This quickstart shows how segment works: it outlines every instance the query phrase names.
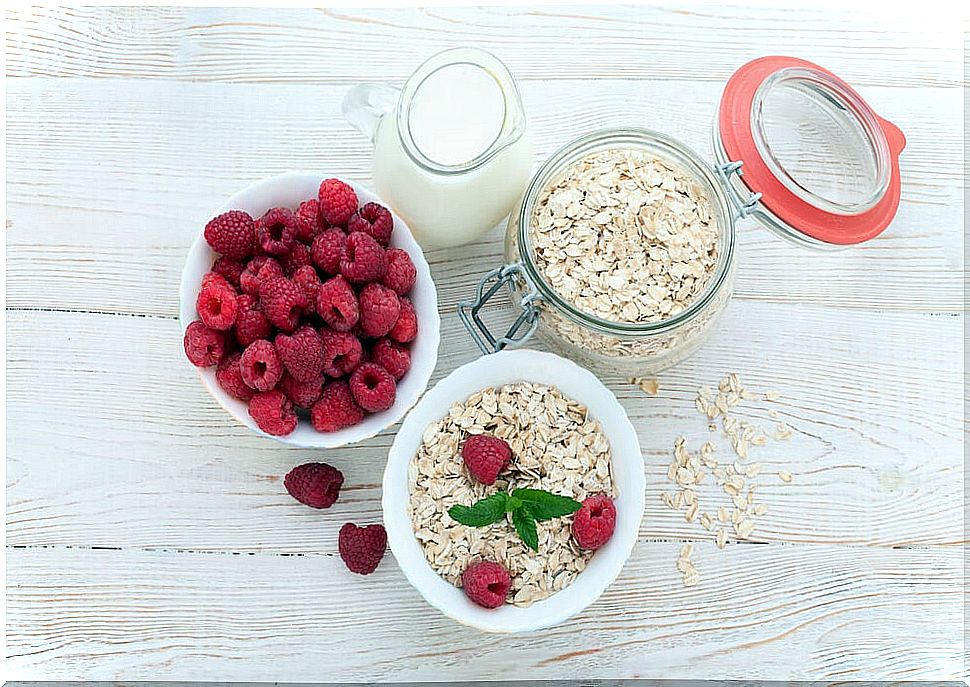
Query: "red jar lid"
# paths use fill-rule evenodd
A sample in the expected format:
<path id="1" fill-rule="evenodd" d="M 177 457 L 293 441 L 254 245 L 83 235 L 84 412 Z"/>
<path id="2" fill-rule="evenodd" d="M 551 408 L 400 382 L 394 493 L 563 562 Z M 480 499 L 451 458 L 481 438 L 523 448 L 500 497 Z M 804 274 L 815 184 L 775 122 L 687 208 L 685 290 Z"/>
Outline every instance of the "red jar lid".
<path id="1" fill-rule="evenodd" d="M 835 245 L 857 244 L 877 236 L 892 222 L 900 200 L 899 155 L 906 143 L 903 133 L 893 124 L 878 116 L 853 88 L 832 73 L 812 63 L 792 57 L 773 56 L 757 59 L 741 67 L 728 82 L 721 99 L 717 126 L 723 153 L 729 161 L 742 161 L 741 183 L 753 194 L 760 194 L 761 219 L 772 229 L 808 237 L 809 241 Z"/>

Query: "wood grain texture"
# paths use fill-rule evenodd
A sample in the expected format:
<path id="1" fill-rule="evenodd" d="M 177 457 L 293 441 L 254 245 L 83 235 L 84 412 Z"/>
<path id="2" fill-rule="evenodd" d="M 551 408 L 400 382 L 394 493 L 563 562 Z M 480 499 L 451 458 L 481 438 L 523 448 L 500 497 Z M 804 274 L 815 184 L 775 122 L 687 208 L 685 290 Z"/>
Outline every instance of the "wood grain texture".
<path id="1" fill-rule="evenodd" d="M 436 8 L 417 10 L 290 10 L 35 7 L 7 12 L 7 665 L 13 679 L 342 681 L 609 678 L 621 677 L 806 680 L 965 679 L 963 464 L 964 201 L 961 39 L 959 23 L 929 12 L 920 18 L 812 9 L 694 7 Z M 662 391 L 653 399 L 615 375 L 602 376 L 631 416 L 643 449 L 647 508 L 636 548 L 620 577 L 595 605 L 565 625 L 525 637 L 482 636 L 439 615 L 409 586 L 390 554 L 370 579 L 349 575 L 334 555 L 339 525 L 380 519 L 380 478 L 394 429 L 358 445 L 330 451 L 295 450 L 250 434 L 216 406 L 183 358 L 176 315 L 179 272 L 189 243 L 224 198 L 260 177 L 298 169 L 319 169 L 369 183 L 370 145 L 339 116 L 345 90 L 358 81 L 402 81 L 425 55 L 467 43 L 495 51 L 518 77 L 536 141 L 535 166 L 573 137 L 605 126 L 643 125 L 677 137 L 711 160 L 710 127 L 724 82 L 745 61 L 766 54 L 797 54 L 834 70 L 907 134 L 901 209 L 888 232 L 863 247 L 831 254 L 804 251 L 748 224 L 740 226 L 737 292 L 712 340 L 690 360 L 659 376 Z M 759 496 L 769 507 L 750 542 L 718 551 L 700 528 L 660 504 L 674 437 L 684 433 L 693 447 L 712 436 L 726 459 L 728 447 L 694 411 L 694 393 L 731 370 L 753 388 L 779 390 L 778 412 L 795 429 L 793 440 L 754 450 L 766 467 Z M 453 313 L 480 275 L 501 262 L 503 229 L 497 228 L 474 248 L 430 252 L 442 316 L 442 349 L 433 382 L 478 355 Z M 280 484 L 290 466 L 326 459 L 347 477 L 340 503 L 323 513 L 296 505 Z M 701 585 L 684 590 L 673 564 L 682 541 L 695 541 Z M 700 492 L 705 510 L 718 506 L 714 488 Z M 781 468 L 796 476 L 789 486 L 769 476 Z M 770 429 L 763 407 L 751 417 Z"/>
<path id="2" fill-rule="evenodd" d="M 946 630 L 959 625 L 962 590 L 960 550 L 880 550 L 826 546 L 698 546 L 693 557 L 705 583 L 684 591 L 674 565 L 679 543 L 641 542 L 615 584 L 592 606 L 565 626 L 522 637 L 488 636 L 459 625 L 427 606 L 390 559 L 368 579 L 349 574 L 335 555 L 294 556 L 173 554 L 166 551 L 63 549 L 9 549 L 8 670 L 20 679 L 54 679 L 81 675 L 105 679 L 176 679 L 218 671 L 219 680 L 358 681 L 363 674 L 376 681 L 495 679 L 662 676 L 681 679 L 709 673 L 727 679 L 956 679 L 961 673 L 962 645 L 959 636 Z M 338 641 L 341 629 L 353 626 L 352 643 Z M 905 641 L 906 657 L 894 649 Z"/>
<path id="3" fill-rule="evenodd" d="M 474 44 L 497 53 L 520 80 L 589 79 L 624 77 L 724 82 L 741 63 L 762 55 L 794 54 L 819 62 L 857 85 L 955 86 L 962 83 L 960 26 L 939 16 L 916 18 L 887 11 L 877 18 L 866 12 L 800 9 L 738 6 L 676 8 L 616 6 L 607 9 L 586 7 L 526 7 L 323 10 L 267 10 L 187 8 L 86 8 L 31 8 L 9 13 L 7 75 L 110 78 L 159 78 L 201 81 L 286 82 L 311 83 L 405 78 L 425 56 L 448 47 Z M 380 46 L 361 59 L 368 46 Z"/>
<path id="4" fill-rule="evenodd" d="M 370 183 L 369 142 L 343 121 L 339 107 L 346 87 L 232 84 L 177 84 L 127 80 L 113 81 L 26 79 L 8 84 L 8 306 L 172 315 L 178 310 L 175 295 L 186 248 L 223 199 L 260 177 L 299 169 L 318 169 Z M 958 312 L 963 306 L 963 235 L 953 229 L 962 221 L 962 192 L 960 90 L 922 88 L 914 98 L 903 88 L 870 88 L 865 93 L 884 115 L 901 123 L 911 138 L 901 162 L 905 183 L 901 208 L 894 223 L 884 235 L 866 245 L 834 253 L 821 253 L 790 245 L 750 221 L 740 224 L 738 298 L 822 304 L 845 308 Z M 626 124 L 651 127 L 676 136 L 711 160 L 710 128 L 723 83 L 609 81 L 523 84 L 523 93 L 536 137 L 535 167 L 570 139 L 596 128 Z M 444 303 L 450 306 L 466 296 L 481 275 L 501 261 L 503 228 L 496 228 L 470 259 L 466 250 L 437 251 L 429 255 Z"/>

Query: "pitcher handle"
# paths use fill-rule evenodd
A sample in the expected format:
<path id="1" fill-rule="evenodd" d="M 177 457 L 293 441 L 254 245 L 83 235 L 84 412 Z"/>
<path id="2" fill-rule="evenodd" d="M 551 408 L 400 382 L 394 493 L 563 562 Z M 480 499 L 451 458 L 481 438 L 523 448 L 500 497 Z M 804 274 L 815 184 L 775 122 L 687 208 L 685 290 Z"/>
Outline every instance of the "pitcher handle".
<path id="1" fill-rule="evenodd" d="M 400 92 L 397 88 L 385 83 L 361 84 L 354 87 L 347 92 L 342 103 L 342 113 L 347 122 L 367 137 L 374 144 L 378 125 L 382 117 L 393 110 L 396 106 Z"/>

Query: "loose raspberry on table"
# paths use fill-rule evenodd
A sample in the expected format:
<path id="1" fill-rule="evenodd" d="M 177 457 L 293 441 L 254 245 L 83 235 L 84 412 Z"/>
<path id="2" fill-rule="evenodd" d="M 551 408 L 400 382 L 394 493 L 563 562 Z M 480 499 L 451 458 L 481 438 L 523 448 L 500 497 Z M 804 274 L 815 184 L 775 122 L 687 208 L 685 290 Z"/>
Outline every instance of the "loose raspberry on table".
<path id="1" fill-rule="evenodd" d="M 296 242 L 288 253 L 280 258 L 281 265 L 286 275 L 291 276 L 300 268 L 304 266 L 312 266 L 313 262 L 310 248 L 302 243 Z"/>
<path id="2" fill-rule="evenodd" d="M 297 381 L 304 382 L 309 381 L 319 376 L 323 371 L 325 361 L 323 344 L 317 332 L 311 326 L 303 325 L 292 336 L 282 333 L 277 335 L 275 339 L 275 345 L 277 353 L 284 367 Z"/>
<path id="3" fill-rule="evenodd" d="M 491 561 L 479 561 L 469 564 L 462 576 L 462 589 L 469 600 L 482 607 L 490 609 L 498 608 L 505 603 L 511 584 L 510 574 L 504 566 L 499 563 Z"/>
<path id="4" fill-rule="evenodd" d="M 381 282 L 400 295 L 406 295 L 412 288 L 416 280 L 416 269 L 407 251 L 399 248 L 389 248 L 386 252 L 386 270 Z"/>
<path id="5" fill-rule="evenodd" d="M 270 435 L 281 436 L 289 434 L 295 430 L 298 424 L 298 418 L 294 410 L 292 402 L 280 391 L 276 389 L 257 393 L 249 400 L 249 413 L 260 429 Z"/>
<path id="6" fill-rule="evenodd" d="M 288 372 L 284 372 L 277 386 L 296 406 L 303 408 L 310 409 L 321 396 L 325 379 L 323 373 L 305 383 L 295 380 Z"/>
<path id="7" fill-rule="evenodd" d="M 318 292 L 321 285 L 321 281 L 315 268 L 311 265 L 306 265 L 299 268 L 292 273 L 291 279 L 301 290 L 306 298 L 311 307 L 315 307 Z"/>
<path id="8" fill-rule="evenodd" d="M 344 428 L 358 424 L 365 416 L 364 411 L 353 399 L 348 383 L 343 380 L 336 380 L 326 385 L 320 398 L 311 408 L 311 423 L 318 432 L 334 432 Z"/>
<path id="9" fill-rule="evenodd" d="M 235 322 L 237 310 L 237 300 L 235 292 L 223 276 L 210 272 L 212 276 L 209 281 L 203 285 L 197 296 L 196 307 L 199 316 L 206 326 L 222 331 L 229 330 Z"/>
<path id="10" fill-rule="evenodd" d="M 324 349 L 324 373 L 330 378 L 339 378 L 351 373 L 361 362 L 363 355 L 362 345 L 357 337 L 348 332 L 339 332 L 322 327 L 319 333 Z"/>
<path id="11" fill-rule="evenodd" d="M 240 282 L 240 278 L 245 268 L 243 262 L 225 256 L 221 256 L 212 264 L 212 271 L 223 276 L 232 287 L 238 292 L 241 287 Z"/>
<path id="12" fill-rule="evenodd" d="M 407 343 L 412 341 L 416 338 L 418 330 L 417 314 L 412 301 L 406 297 L 400 297 L 400 315 L 392 328 L 388 333 L 390 338 L 400 343 Z"/>
<path id="13" fill-rule="evenodd" d="M 361 290 L 359 298 L 360 324 L 365 336 L 377 338 L 385 335 L 392 330 L 398 320 L 401 313 L 401 305 L 399 297 L 393 290 L 381 284 L 375 283 L 369 283 Z"/>
<path id="14" fill-rule="evenodd" d="M 370 236 L 362 232 L 354 232 L 348 235 L 340 261 L 339 272 L 350 281 L 358 284 L 376 281 L 382 278 L 386 270 L 386 251 Z"/>
<path id="15" fill-rule="evenodd" d="M 268 339 L 272 333 L 272 326 L 264 314 L 259 308 L 258 301 L 252 296 L 245 293 L 237 297 L 237 310 L 234 328 L 236 339 L 243 349 L 258 339 Z"/>
<path id="16" fill-rule="evenodd" d="M 289 279 L 280 277 L 263 283 L 260 288 L 259 296 L 262 310 L 270 322 L 284 332 L 291 332 L 297 327 L 304 312 L 309 306 L 307 299 L 302 290 Z"/>
<path id="17" fill-rule="evenodd" d="M 410 367 L 411 361 L 410 353 L 406 346 L 387 338 L 381 338 L 374 343 L 370 350 L 370 360 L 380 365 L 390 373 L 395 380 L 399 380 L 406 374 Z"/>
<path id="18" fill-rule="evenodd" d="M 343 276 L 336 276 L 324 283 L 318 290 L 316 305 L 317 312 L 327 325 L 337 331 L 349 331 L 359 320 L 359 306 L 357 297 L 351 286 Z"/>
<path id="19" fill-rule="evenodd" d="M 311 244 L 316 236 L 328 227 L 319 214 L 319 203 L 317 199 L 310 199 L 301 203 L 297 211 L 297 217 L 298 223 L 296 235 L 297 239 L 307 244 Z"/>
<path id="20" fill-rule="evenodd" d="M 242 377 L 240 365 L 241 353 L 236 352 L 227 356 L 219 363 L 215 375 L 217 381 L 224 391 L 233 397 L 243 401 L 248 401 L 255 391 L 245 383 Z"/>
<path id="21" fill-rule="evenodd" d="M 311 253 L 313 261 L 321 270 L 330 275 L 337 275 L 340 271 L 340 263 L 347 240 L 347 235 L 339 228 L 333 227 L 320 232 L 315 238 L 312 244 Z"/>
<path id="22" fill-rule="evenodd" d="M 616 509 L 614 503 L 608 496 L 601 494 L 596 494 L 585 499 L 580 509 L 575 513 L 572 525 L 572 534 L 578 545 L 583 549 L 594 550 L 599 548 L 608 542 L 614 532 L 616 520 Z"/>
<path id="23" fill-rule="evenodd" d="M 329 508 L 338 500 L 340 489 L 344 480 L 342 473 L 336 468 L 326 463 L 307 463 L 291 469 L 284 478 L 284 485 L 289 494 L 295 499 L 301 503 L 311 507 L 320 509 Z"/>
<path id="24" fill-rule="evenodd" d="M 256 230 L 253 218 L 247 213 L 236 209 L 217 216 L 207 223 L 204 230 L 204 237 L 206 241 L 215 251 L 232 259 L 241 260 L 252 255 L 256 238 Z"/>
<path id="25" fill-rule="evenodd" d="M 494 484 L 498 476 L 508 465 L 511 459 L 511 450 L 508 444 L 502 439 L 486 434 L 472 434 L 466 438 L 461 450 L 462 460 L 472 478 L 483 484 L 490 485 Z"/>
<path id="26" fill-rule="evenodd" d="M 279 207 L 268 210 L 256 223 L 257 239 L 260 247 L 265 253 L 273 255 L 285 255 L 292 249 L 296 235 L 298 222 L 295 214 L 287 208 Z"/>
<path id="27" fill-rule="evenodd" d="M 371 362 L 367 362 L 359 365 L 350 376 L 350 389 L 354 399 L 359 406 L 365 410 L 374 413 L 386 410 L 393 405 L 396 397 L 396 383 L 390 373 L 378 364 Z"/>
<path id="28" fill-rule="evenodd" d="M 383 206 L 377 203 L 372 202 L 366 204 L 351 216 L 347 223 L 347 232 L 361 231 L 371 236 L 382 246 L 388 246 L 393 230 L 393 219 L 391 213 Z"/>
<path id="29" fill-rule="evenodd" d="M 340 180 L 331 178 L 323 181 L 318 189 L 319 212 L 326 224 L 344 226 L 356 210 L 358 201 L 356 194 L 353 188 Z"/>
<path id="30" fill-rule="evenodd" d="M 240 277 L 241 290 L 249 295 L 258 296 L 261 285 L 270 280 L 284 276 L 283 269 L 277 260 L 268 256 L 257 256 L 249 262 Z"/>
<path id="31" fill-rule="evenodd" d="M 385 552 L 387 544 L 387 536 L 384 526 L 377 524 L 361 527 L 351 523 L 346 523 L 341 527 L 338 537 L 338 548 L 340 556 L 350 571 L 364 576 L 375 571 Z"/>
<path id="32" fill-rule="evenodd" d="M 189 324 L 184 333 L 183 342 L 185 353 L 192 364 L 198 367 L 210 367 L 219 363 L 225 353 L 226 347 L 225 336 L 223 332 L 209 328 L 202 322 L 197 320 Z"/>
<path id="33" fill-rule="evenodd" d="M 267 391 L 274 388 L 281 378 L 283 371 L 283 367 L 273 344 L 267 340 L 257 340 L 249 345 L 243 352 L 240 361 L 241 376 L 246 384 L 257 391 Z"/>

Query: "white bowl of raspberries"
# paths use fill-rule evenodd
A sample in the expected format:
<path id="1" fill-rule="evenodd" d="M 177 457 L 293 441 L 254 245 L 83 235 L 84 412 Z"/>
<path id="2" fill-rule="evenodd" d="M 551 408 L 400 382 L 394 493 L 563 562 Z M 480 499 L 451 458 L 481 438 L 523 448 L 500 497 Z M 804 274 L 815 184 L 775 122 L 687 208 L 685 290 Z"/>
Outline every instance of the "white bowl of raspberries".
<path id="1" fill-rule="evenodd" d="M 181 278 L 180 315 L 185 353 L 213 397 L 233 416 L 252 430 L 299 447 L 337 447 L 369 438 L 400 420 L 425 390 L 437 360 L 440 324 L 436 291 L 427 262 L 406 224 L 365 188 L 350 181 L 311 174 L 293 173 L 260 180 L 230 198 L 209 222 L 190 249 Z"/>

